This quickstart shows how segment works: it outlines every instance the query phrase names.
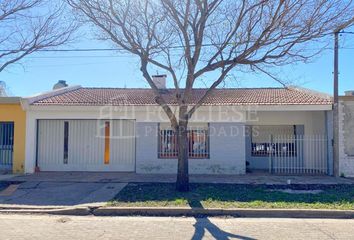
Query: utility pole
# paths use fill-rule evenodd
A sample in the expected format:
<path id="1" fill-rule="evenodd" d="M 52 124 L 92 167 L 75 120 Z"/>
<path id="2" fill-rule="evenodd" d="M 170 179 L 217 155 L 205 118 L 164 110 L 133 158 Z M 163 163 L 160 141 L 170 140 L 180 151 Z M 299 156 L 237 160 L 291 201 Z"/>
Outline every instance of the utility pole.
<path id="1" fill-rule="evenodd" d="M 334 84 L 333 105 L 333 174 L 335 177 L 339 177 L 339 99 L 338 95 L 339 95 L 338 91 L 339 67 L 339 30 L 334 33 Z"/>
<path id="2" fill-rule="evenodd" d="M 342 30 L 353 25 L 354 23 L 354 16 L 353 18 L 344 23 L 336 28 L 334 32 L 334 70 L 333 74 L 334 80 L 333 84 L 334 88 L 333 99 L 333 143 L 332 141 L 333 149 L 333 175 L 338 178 L 340 174 L 339 165 L 339 93 L 338 89 L 339 83 L 339 35 Z"/>

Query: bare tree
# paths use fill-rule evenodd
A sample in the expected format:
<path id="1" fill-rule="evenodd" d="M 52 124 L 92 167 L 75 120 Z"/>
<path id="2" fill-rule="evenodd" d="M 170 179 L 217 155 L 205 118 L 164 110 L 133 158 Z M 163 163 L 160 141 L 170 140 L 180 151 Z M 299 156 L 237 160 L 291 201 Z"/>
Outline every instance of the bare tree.
<path id="1" fill-rule="evenodd" d="M 0 97 L 6 97 L 7 96 L 6 87 L 6 83 L 2 81 L 0 81 Z"/>
<path id="2" fill-rule="evenodd" d="M 59 46 L 67 42 L 73 34 L 75 27 L 72 21 L 70 22 L 64 14 L 63 15 L 66 4 L 45 0 L 0 0 L 0 72 L 10 65 L 18 62 L 25 57 L 37 51 Z"/>
<path id="3" fill-rule="evenodd" d="M 319 52 L 325 44 L 319 40 L 331 32 L 352 16 L 352 2 L 339 0 L 199 0 L 119 0 L 67 0 L 83 21 L 90 23 L 96 28 L 100 39 L 111 42 L 121 49 L 139 57 L 140 61 L 140 70 L 155 94 L 157 103 L 162 107 L 178 137 L 178 170 L 176 188 L 180 191 L 189 191 L 187 130 L 188 122 L 195 112 L 218 86 L 227 79 L 231 71 L 246 69 L 262 72 L 276 79 L 269 70 L 271 66 L 277 66 L 307 60 Z M 153 67 L 171 74 L 176 93 L 176 99 L 178 111 L 174 113 L 170 105 L 165 101 L 164 96 L 154 83 L 149 72 Z M 188 101 L 191 96 L 193 87 L 205 76 L 211 73 L 215 76 L 208 89 L 195 105 Z M 316 50 L 309 50 L 307 45 L 317 43 Z"/>

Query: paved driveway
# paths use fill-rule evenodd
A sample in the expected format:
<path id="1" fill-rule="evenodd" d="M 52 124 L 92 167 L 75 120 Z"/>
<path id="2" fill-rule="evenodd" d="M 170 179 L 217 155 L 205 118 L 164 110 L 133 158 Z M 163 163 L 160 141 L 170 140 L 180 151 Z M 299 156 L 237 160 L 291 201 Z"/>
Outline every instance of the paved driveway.
<path id="1" fill-rule="evenodd" d="M 95 206 L 100 205 L 112 199 L 127 183 L 93 183 L 71 182 L 50 182 L 42 181 L 38 182 L 32 181 L 26 182 L 17 185 L 10 186 L 8 190 L 3 190 L 2 195 L 0 191 L 0 204 L 13 205 L 27 205 L 44 207 L 42 206 L 59 206 L 86 205 Z"/>

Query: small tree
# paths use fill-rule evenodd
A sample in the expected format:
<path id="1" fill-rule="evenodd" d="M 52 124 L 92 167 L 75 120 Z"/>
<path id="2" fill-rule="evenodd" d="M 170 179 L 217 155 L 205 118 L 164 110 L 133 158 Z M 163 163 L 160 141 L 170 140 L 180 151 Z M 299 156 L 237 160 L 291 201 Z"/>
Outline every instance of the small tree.
<path id="1" fill-rule="evenodd" d="M 162 107 L 178 137 L 178 170 L 176 188 L 180 191 L 189 191 L 187 130 L 188 122 L 194 113 L 208 97 L 227 77 L 232 70 L 236 71 L 244 68 L 265 73 L 272 76 L 269 67 L 307 60 L 320 51 L 323 46 L 319 40 L 334 30 L 339 25 L 347 20 L 352 13 L 351 1 L 333 0 L 236 0 L 88 0 L 67 0 L 85 22 L 89 22 L 96 28 L 99 39 L 110 42 L 116 45 L 118 49 L 126 51 L 140 58 L 140 70 L 156 96 L 156 102 Z M 172 77 L 176 93 L 176 101 L 178 105 L 178 112 L 174 113 L 153 81 L 149 72 L 152 67 L 168 72 Z M 193 87 L 202 77 L 211 73 L 216 76 L 205 93 L 194 105 L 188 105 L 188 100 L 191 96 Z M 305 46 L 316 41 L 319 45 L 318 51 L 309 51 Z"/>
<path id="2" fill-rule="evenodd" d="M 0 97 L 6 97 L 7 96 L 6 87 L 6 83 L 2 81 L 0 81 Z"/>
<path id="3" fill-rule="evenodd" d="M 54 4 L 47 0 L 0 0 L 0 72 L 10 65 L 18 62 L 25 57 L 37 51 L 59 46 L 67 42 L 70 38 L 75 29 L 75 25 L 64 17 L 64 10 L 65 4 Z"/>

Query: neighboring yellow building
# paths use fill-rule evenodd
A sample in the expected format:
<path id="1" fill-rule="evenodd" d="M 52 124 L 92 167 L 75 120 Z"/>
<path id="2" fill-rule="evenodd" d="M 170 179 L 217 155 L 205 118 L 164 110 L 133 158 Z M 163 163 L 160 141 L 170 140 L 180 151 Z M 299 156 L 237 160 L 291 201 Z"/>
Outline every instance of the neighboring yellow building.
<path id="1" fill-rule="evenodd" d="M 25 148 L 26 119 L 26 114 L 21 105 L 21 98 L 17 97 L 0 97 L 0 172 L 5 171 L 12 170 L 13 173 L 24 173 Z"/>

